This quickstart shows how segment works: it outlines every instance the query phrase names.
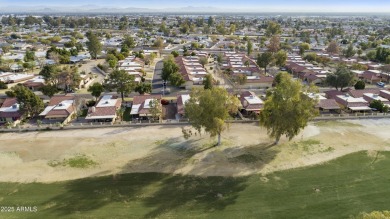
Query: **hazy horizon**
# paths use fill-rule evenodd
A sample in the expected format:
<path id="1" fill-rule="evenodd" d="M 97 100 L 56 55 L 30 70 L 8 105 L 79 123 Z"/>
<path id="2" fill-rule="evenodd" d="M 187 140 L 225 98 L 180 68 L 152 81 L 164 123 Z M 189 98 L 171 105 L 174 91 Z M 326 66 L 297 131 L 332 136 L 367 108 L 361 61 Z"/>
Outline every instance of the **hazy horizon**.
<path id="1" fill-rule="evenodd" d="M 229 12 L 345 12 L 390 13 L 390 2 L 386 0 L 359 1 L 347 0 L 342 1 L 330 0 L 323 2 L 316 2 L 305 0 L 276 0 L 272 1 L 252 0 L 243 0 L 239 1 L 233 0 L 215 0 L 211 2 L 204 0 L 193 1 L 185 0 L 128 0 L 130 1 L 116 0 L 107 1 L 99 0 L 67 0 L 65 5 L 64 1 L 48 0 L 18 0 L 17 2 L 9 0 L 0 0 L 0 7 L 4 10 L 10 9 L 22 11 L 36 7 L 64 9 L 75 8 L 81 11 L 86 10 L 90 10 L 102 8 L 116 8 L 120 9 L 131 8 L 142 8 L 154 10 L 159 10 L 181 8 L 206 9 L 210 11 Z"/>

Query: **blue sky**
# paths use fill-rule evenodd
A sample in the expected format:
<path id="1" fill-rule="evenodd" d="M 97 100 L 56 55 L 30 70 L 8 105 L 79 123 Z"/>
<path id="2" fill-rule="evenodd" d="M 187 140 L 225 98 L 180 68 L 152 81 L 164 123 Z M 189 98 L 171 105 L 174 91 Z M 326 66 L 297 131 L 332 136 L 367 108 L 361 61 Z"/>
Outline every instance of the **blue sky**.
<path id="1" fill-rule="evenodd" d="M 128 1 L 120 0 L 64 0 L 60 1 L 56 0 L 0 0 L 0 7 L 24 5 L 29 6 L 39 6 L 43 5 L 48 6 L 63 6 L 67 7 L 84 5 L 89 4 L 101 7 L 113 7 L 117 8 L 132 7 L 140 7 L 156 9 L 183 7 L 189 6 L 200 7 L 213 7 L 223 9 L 246 10 L 255 11 L 253 10 L 264 11 L 304 11 L 327 12 L 331 11 L 338 12 L 346 12 L 350 11 L 355 12 L 390 12 L 390 0 L 367 0 L 363 1 L 359 0 L 327 0 L 323 1 L 311 0 L 126 0 Z"/>

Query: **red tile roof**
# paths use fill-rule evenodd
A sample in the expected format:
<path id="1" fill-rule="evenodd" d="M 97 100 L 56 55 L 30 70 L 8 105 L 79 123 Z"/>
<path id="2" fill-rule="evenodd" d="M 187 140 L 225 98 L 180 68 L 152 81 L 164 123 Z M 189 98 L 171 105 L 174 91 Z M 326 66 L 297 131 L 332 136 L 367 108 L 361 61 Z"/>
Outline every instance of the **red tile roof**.
<path id="1" fill-rule="evenodd" d="M 349 90 L 349 92 L 348 92 L 351 96 L 356 98 L 363 97 L 364 92 L 365 93 L 369 93 L 378 94 L 380 93 L 380 89 L 378 88 L 367 88 L 369 89 L 359 90 Z"/>
<path id="2" fill-rule="evenodd" d="M 50 100 L 49 104 L 47 105 L 52 106 L 57 105 L 63 101 L 66 100 L 74 100 L 75 98 L 75 96 L 69 94 L 67 95 L 63 95 L 53 96 Z"/>
<path id="3" fill-rule="evenodd" d="M 17 103 L 17 99 L 15 98 L 6 98 L 2 105 L 0 106 L 3 108 L 7 107 L 11 107 L 13 105 Z"/>
<path id="4" fill-rule="evenodd" d="M 320 108 L 327 110 L 336 109 L 340 109 L 340 107 L 336 101 L 335 99 L 324 99 L 320 100 L 317 106 Z"/>

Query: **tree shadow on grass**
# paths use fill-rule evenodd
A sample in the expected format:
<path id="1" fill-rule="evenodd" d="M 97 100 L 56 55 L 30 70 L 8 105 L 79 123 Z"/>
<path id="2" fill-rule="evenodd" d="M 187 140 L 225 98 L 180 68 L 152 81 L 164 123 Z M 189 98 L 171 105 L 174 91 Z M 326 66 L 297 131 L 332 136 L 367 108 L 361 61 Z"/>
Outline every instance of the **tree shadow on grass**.
<path id="1" fill-rule="evenodd" d="M 140 218 L 147 218 L 164 217 L 177 211 L 183 214 L 194 212 L 203 212 L 222 211 L 228 206 L 234 204 L 242 191 L 246 189 L 249 176 L 239 177 L 218 176 L 219 163 L 213 161 L 213 157 L 200 161 L 200 165 L 188 172 L 189 175 L 173 175 L 174 172 L 185 165 L 187 161 L 198 154 L 208 150 L 212 153 L 220 153 L 211 149 L 207 145 L 199 146 L 198 140 L 190 140 L 183 143 L 178 139 L 173 138 L 159 144 L 159 146 L 146 157 L 138 160 L 131 161 L 128 165 L 124 166 L 122 174 L 76 180 L 64 183 L 63 192 L 40 206 L 54 206 L 44 210 L 54 215 L 61 216 L 74 216 L 79 214 L 86 216 L 93 217 L 97 210 L 104 212 L 110 211 L 113 206 L 119 208 L 126 206 L 127 204 L 141 206 L 136 213 L 130 211 L 128 214 Z M 225 151 L 227 164 L 236 165 L 231 171 L 235 173 L 261 168 L 275 157 L 276 151 L 267 149 L 268 144 L 262 144 L 247 147 L 243 149 L 237 148 L 231 151 Z M 159 172 L 167 173 L 156 173 L 154 164 L 160 166 Z M 129 165 L 138 167 L 129 172 Z M 190 175 L 190 174 L 203 174 L 208 177 Z M 163 160 L 160 153 L 166 153 Z M 150 169 L 141 167 L 151 165 Z M 126 209 L 121 214 L 127 214 Z M 158 164 L 151 163 L 156 161 Z"/>
<path id="2" fill-rule="evenodd" d="M 180 210 L 187 211 L 191 211 L 193 208 L 196 211 L 202 210 L 204 212 L 208 212 L 217 210 L 219 211 L 223 210 L 228 206 L 234 204 L 239 195 L 240 192 L 244 190 L 247 186 L 245 182 L 247 181 L 248 177 L 241 177 L 237 178 L 231 177 L 219 177 L 215 176 L 211 177 L 201 177 L 176 175 L 165 179 L 162 181 L 160 189 L 152 196 L 145 199 L 144 202 L 145 206 L 154 208 L 156 209 L 146 214 L 143 218 L 155 218 L 171 212 L 181 208 L 186 208 Z"/>
<path id="3" fill-rule="evenodd" d="M 239 195 L 238 193 L 245 189 L 247 177 L 234 178 L 232 177 L 200 177 L 175 175 L 160 173 L 132 173 L 126 174 L 85 179 L 66 182 L 62 193 L 45 202 L 38 206 L 52 206 L 42 211 L 46 211 L 50 215 L 55 215 L 59 217 L 72 217 L 78 215 L 81 217 L 93 217 L 100 214 L 96 210 L 107 212 L 111 211 L 113 207 L 119 209 L 124 208 L 117 212 L 113 212 L 111 216 L 127 214 L 132 217 L 141 218 L 154 218 L 164 214 L 177 210 L 187 211 L 193 209 L 202 210 L 206 212 L 213 210 L 222 210 L 227 206 L 233 204 Z M 138 203 L 143 207 L 137 209 L 136 212 L 125 212 L 131 209 L 125 208 L 128 202 L 131 205 Z"/>
<path id="4" fill-rule="evenodd" d="M 102 208 L 109 204 L 121 203 L 122 204 L 133 201 L 137 201 L 142 194 L 143 188 L 165 179 L 168 174 L 156 173 L 130 173 L 132 174 L 113 175 L 101 177 L 81 179 L 67 182 L 64 187 L 64 192 L 48 201 L 40 205 L 43 206 L 49 206 L 53 203 L 57 203 L 54 206 L 46 210 L 50 211 L 54 214 L 60 216 L 74 215 L 80 212 L 84 214 L 90 211 Z"/>

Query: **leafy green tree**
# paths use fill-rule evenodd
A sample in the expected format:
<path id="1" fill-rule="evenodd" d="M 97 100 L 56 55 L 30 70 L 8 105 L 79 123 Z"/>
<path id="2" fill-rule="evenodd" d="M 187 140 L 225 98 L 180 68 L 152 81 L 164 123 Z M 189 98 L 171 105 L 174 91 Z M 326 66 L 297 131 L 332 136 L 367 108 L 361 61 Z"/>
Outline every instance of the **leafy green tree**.
<path id="1" fill-rule="evenodd" d="M 239 85 L 243 85 L 246 84 L 247 80 L 247 78 L 246 74 L 239 74 L 236 79 Z"/>
<path id="2" fill-rule="evenodd" d="M 160 56 L 161 57 L 162 50 L 164 47 L 164 40 L 160 37 L 158 38 L 157 38 L 153 45 L 154 47 L 158 48 Z"/>
<path id="3" fill-rule="evenodd" d="M 179 53 L 177 51 L 173 51 L 172 50 L 171 55 L 173 55 L 174 58 L 175 56 L 175 58 L 179 56 Z"/>
<path id="4" fill-rule="evenodd" d="M 169 57 L 163 61 L 162 78 L 162 79 L 166 81 L 169 80 L 171 74 L 175 73 L 179 71 L 179 68 L 175 62 L 172 56 Z"/>
<path id="5" fill-rule="evenodd" d="M 93 33 L 89 33 L 88 36 L 87 47 L 92 58 L 96 59 L 99 54 L 101 53 L 102 49 L 102 45 L 100 41 L 97 36 Z"/>
<path id="6" fill-rule="evenodd" d="M 117 65 L 117 61 L 113 59 L 111 61 L 110 59 L 108 63 L 110 67 L 110 68 L 114 69 Z"/>
<path id="7" fill-rule="evenodd" d="M 185 110 L 185 114 L 192 126 L 199 133 L 203 130 L 208 133 L 209 133 L 211 137 L 218 136 L 218 141 L 217 145 L 221 145 L 221 136 L 222 132 L 226 129 L 225 121 L 231 116 L 229 115 L 237 113 L 239 104 L 239 100 L 235 97 L 229 94 L 226 89 L 217 87 L 213 87 L 212 89 L 202 89 L 196 88 L 192 90 L 190 95 L 191 97 L 186 104 Z"/>
<path id="8" fill-rule="evenodd" d="M 122 44 L 122 48 L 125 44 L 127 47 L 128 48 L 133 48 L 137 45 L 136 44 L 133 37 L 132 37 L 128 35 L 126 35 L 123 40 Z"/>
<path id="9" fill-rule="evenodd" d="M 306 51 L 310 49 L 310 45 L 307 43 L 301 43 L 299 46 L 299 51 L 300 55 L 303 55 L 305 52 Z"/>
<path id="10" fill-rule="evenodd" d="M 349 44 L 348 48 L 344 50 L 343 51 L 343 55 L 347 58 L 349 58 L 355 55 L 356 53 L 356 49 L 355 51 L 352 44 Z"/>
<path id="11" fill-rule="evenodd" d="M 122 101 L 124 101 L 124 95 L 128 95 L 129 94 L 134 90 L 136 85 L 134 80 L 134 76 L 129 74 L 123 70 L 114 70 L 108 77 L 105 81 L 104 87 L 109 90 L 115 90 L 119 93 L 121 94 Z"/>
<path id="12" fill-rule="evenodd" d="M 25 62 L 31 62 L 35 60 L 35 52 L 33 51 L 26 51 L 26 53 L 24 59 Z"/>
<path id="13" fill-rule="evenodd" d="M 355 89 L 358 90 L 364 90 L 365 88 L 365 82 L 361 80 L 359 80 L 359 82 L 358 80 L 354 86 Z"/>
<path id="14" fill-rule="evenodd" d="M 235 24 L 231 24 L 229 28 L 229 31 L 230 35 L 234 34 L 236 30 L 236 25 Z"/>
<path id="15" fill-rule="evenodd" d="M 57 85 L 57 80 L 58 70 L 57 66 L 53 65 L 45 65 L 40 72 L 39 75 L 43 76 L 44 80 L 45 78 L 46 83 L 50 83 L 56 85 Z"/>
<path id="16" fill-rule="evenodd" d="M 280 67 L 285 66 L 287 58 L 288 57 L 287 52 L 286 52 L 282 50 L 278 51 L 275 55 L 274 54 L 275 64 Z"/>
<path id="17" fill-rule="evenodd" d="M 249 67 L 250 66 L 250 62 L 251 61 L 247 60 L 244 62 L 244 66 Z"/>
<path id="18" fill-rule="evenodd" d="M 35 62 L 31 61 L 32 62 L 24 62 L 23 64 L 23 68 L 28 69 L 30 69 L 32 72 L 35 66 Z"/>
<path id="19" fill-rule="evenodd" d="M 8 89 L 8 86 L 5 82 L 1 81 L 0 82 L 0 90 L 3 89 Z"/>
<path id="20" fill-rule="evenodd" d="M 368 66 L 363 64 L 358 63 L 354 63 L 350 68 L 352 70 L 357 70 L 364 71 L 368 70 Z"/>
<path id="21" fill-rule="evenodd" d="M 268 22 L 268 25 L 266 31 L 266 36 L 271 37 L 269 36 L 278 35 L 281 33 L 281 26 L 277 23 L 273 21 L 269 21 L 271 22 Z"/>
<path id="22" fill-rule="evenodd" d="M 264 108 L 260 114 L 260 124 L 267 129 L 269 136 L 276 139 L 275 143 L 277 145 L 282 135 L 286 135 L 290 140 L 294 137 L 299 134 L 299 132 L 307 126 L 309 120 L 315 117 L 318 113 L 315 108 L 316 100 L 310 98 L 305 95 L 304 92 L 308 92 L 302 86 L 301 82 L 297 80 L 293 80 L 289 74 L 285 72 L 282 72 L 277 75 L 277 85 L 267 93 L 267 99 L 264 104 Z"/>
<path id="23" fill-rule="evenodd" d="M 376 61 L 376 57 L 377 53 L 375 50 L 372 50 L 366 53 L 366 55 L 367 59 L 371 61 Z"/>
<path id="24" fill-rule="evenodd" d="M 34 116 L 40 113 L 41 113 L 44 108 L 44 104 L 42 100 L 29 89 L 25 87 L 22 85 L 17 85 L 11 88 L 11 92 L 8 92 L 7 95 L 10 94 L 10 97 L 16 97 L 17 100 L 20 105 L 20 109 L 22 113 L 26 116 Z"/>
<path id="25" fill-rule="evenodd" d="M 253 51 L 253 44 L 248 38 L 247 42 L 247 46 L 246 44 L 247 48 L 246 46 L 247 54 L 249 57 L 250 55 Z"/>
<path id="26" fill-rule="evenodd" d="M 183 77 L 179 72 L 176 72 L 172 74 L 169 77 L 169 81 L 171 85 L 179 87 L 185 83 L 185 81 Z"/>
<path id="27" fill-rule="evenodd" d="M 58 91 L 57 87 L 54 85 L 47 84 L 49 85 L 44 85 L 44 86 L 40 88 L 40 91 L 45 95 L 51 98 L 51 97 L 55 96 L 53 95 L 56 94 Z"/>
<path id="28" fill-rule="evenodd" d="M 352 72 L 345 66 L 338 66 L 335 73 L 328 74 L 325 80 L 326 84 L 327 84 L 332 87 L 335 87 L 337 91 L 339 87 L 341 91 L 342 89 L 346 87 L 351 86 L 354 84 L 354 76 Z"/>
<path id="29" fill-rule="evenodd" d="M 149 83 L 142 83 L 144 82 L 140 83 L 136 86 L 135 91 L 142 95 L 143 94 L 147 93 L 151 93 L 152 91 L 152 85 Z"/>
<path id="30" fill-rule="evenodd" d="M 211 27 L 215 24 L 215 22 L 214 17 L 210 16 L 208 19 L 208 26 Z"/>
<path id="31" fill-rule="evenodd" d="M 152 116 L 152 119 L 159 118 L 160 118 L 162 111 L 161 103 L 156 99 L 155 99 L 149 102 L 149 111 Z"/>
<path id="32" fill-rule="evenodd" d="M 264 68 L 266 74 L 267 70 L 267 67 L 272 63 L 274 59 L 272 53 L 270 52 L 265 52 L 261 54 L 258 54 L 257 61 L 258 66 L 262 68 Z"/>
<path id="33" fill-rule="evenodd" d="M 204 79 L 203 81 L 204 89 L 212 89 L 213 87 L 213 78 L 211 74 L 207 74 Z"/>
<path id="34" fill-rule="evenodd" d="M 11 47 L 7 45 L 5 45 L 1 47 L 2 50 L 4 54 L 8 53 L 10 51 Z"/>
<path id="35" fill-rule="evenodd" d="M 389 112 L 389 107 L 382 102 L 383 101 L 377 100 L 373 100 L 370 104 L 370 108 L 374 108 L 381 112 L 385 113 Z"/>
<path id="36" fill-rule="evenodd" d="M 217 61 L 220 65 L 223 61 L 223 56 L 220 52 L 217 56 Z"/>
<path id="37" fill-rule="evenodd" d="M 87 91 L 91 93 L 91 95 L 95 97 L 96 99 L 96 100 L 100 97 L 102 92 L 104 91 L 104 87 L 101 83 L 95 82 L 95 83 L 88 87 Z"/>
<path id="38" fill-rule="evenodd" d="M 199 59 L 199 63 L 202 65 L 203 69 L 208 62 L 208 58 L 206 57 L 200 57 Z"/>

